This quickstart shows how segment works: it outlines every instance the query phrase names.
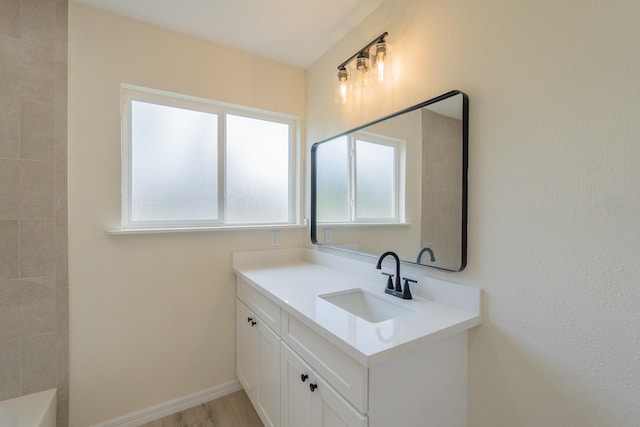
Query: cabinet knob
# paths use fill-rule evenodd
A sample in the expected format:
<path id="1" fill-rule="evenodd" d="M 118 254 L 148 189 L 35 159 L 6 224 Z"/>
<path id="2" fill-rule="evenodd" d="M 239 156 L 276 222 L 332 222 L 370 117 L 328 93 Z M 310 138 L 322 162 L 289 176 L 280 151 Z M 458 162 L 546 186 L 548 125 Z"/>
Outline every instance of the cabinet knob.
<path id="1" fill-rule="evenodd" d="M 253 318 L 252 317 L 248 317 L 247 320 L 247 322 L 249 322 L 253 321 Z"/>
<path id="2" fill-rule="evenodd" d="M 254 326 L 258 323 L 256 321 L 251 321 L 251 326 Z"/>
<path id="3" fill-rule="evenodd" d="M 301 374 L 301 381 L 304 382 L 308 379 L 308 375 L 306 374 Z"/>
<path id="4" fill-rule="evenodd" d="M 310 382 L 309 387 L 312 393 L 313 392 L 318 388 L 318 385 L 316 384 L 311 383 Z"/>

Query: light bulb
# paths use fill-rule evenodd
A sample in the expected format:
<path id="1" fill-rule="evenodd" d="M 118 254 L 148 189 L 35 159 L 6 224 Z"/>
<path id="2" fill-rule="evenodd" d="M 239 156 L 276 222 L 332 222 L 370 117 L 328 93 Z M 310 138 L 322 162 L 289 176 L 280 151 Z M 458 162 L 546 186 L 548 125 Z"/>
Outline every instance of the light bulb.
<path id="1" fill-rule="evenodd" d="M 389 54 L 390 50 L 390 46 L 385 42 L 375 44 L 372 50 L 374 53 L 374 65 L 376 78 L 379 83 L 390 80 L 391 76 L 390 56 Z"/>
<path id="2" fill-rule="evenodd" d="M 369 57 L 369 52 L 361 52 L 356 59 L 355 82 L 357 87 L 363 88 L 368 85 Z"/>
<path id="3" fill-rule="evenodd" d="M 341 104 L 346 104 L 348 100 L 350 86 L 349 81 L 349 72 L 344 68 L 338 69 L 336 85 L 335 95 L 334 99 L 336 103 Z"/>

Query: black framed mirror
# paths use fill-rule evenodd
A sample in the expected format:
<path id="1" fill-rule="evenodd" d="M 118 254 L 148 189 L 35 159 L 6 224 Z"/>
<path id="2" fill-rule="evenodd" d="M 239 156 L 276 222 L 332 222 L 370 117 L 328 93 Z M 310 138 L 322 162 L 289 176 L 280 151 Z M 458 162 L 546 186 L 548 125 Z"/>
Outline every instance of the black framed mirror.
<path id="1" fill-rule="evenodd" d="M 315 144 L 311 147 L 311 240 L 313 244 L 345 251 L 374 256 L 390 250 L 396 252 L 403 262 L 454 272 L 464 270 L 467 259 L 467 220 L 468 118 L 469 104 L 467 94 L 455 90 Z"/>

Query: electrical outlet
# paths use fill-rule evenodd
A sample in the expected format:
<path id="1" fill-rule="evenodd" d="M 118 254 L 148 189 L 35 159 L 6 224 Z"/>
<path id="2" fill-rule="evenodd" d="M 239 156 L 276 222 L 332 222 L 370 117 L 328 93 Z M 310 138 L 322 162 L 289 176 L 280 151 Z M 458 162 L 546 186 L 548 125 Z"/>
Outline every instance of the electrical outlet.
<path id="1" fill-rule="evenodd" d="M 280 242 L 280 232 L 277 230 L 272 230 L 270 233 L 270 240 L 271 246 L 279 246 Z"/>
<path id="2" fill-rule="evenodd" d="M 332 243 L 333 239 L 333 230 L 329 228 L 327 229 L 325 229 L 325 243 Z"/>

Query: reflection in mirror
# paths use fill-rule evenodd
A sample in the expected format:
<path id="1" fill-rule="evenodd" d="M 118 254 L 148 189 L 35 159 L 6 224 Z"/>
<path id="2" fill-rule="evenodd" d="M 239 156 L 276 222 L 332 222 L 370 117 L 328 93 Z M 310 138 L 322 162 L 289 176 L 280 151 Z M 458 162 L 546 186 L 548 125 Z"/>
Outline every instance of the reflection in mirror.
<path id="1" fill-rule="evenodd" d="M 466 265 L 467 146 L 468 124 L 468 98 L 463 92 L 453 91 L 328 140 L 313 144 L 311 155 L 311 237 L 313 244 L 377 256 L 388 249 L 396 252 L 403 261 L 449 271 L 461 271 Z"/>

